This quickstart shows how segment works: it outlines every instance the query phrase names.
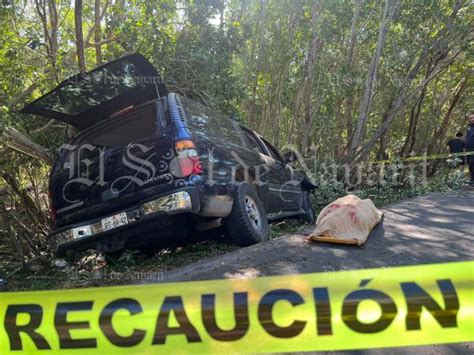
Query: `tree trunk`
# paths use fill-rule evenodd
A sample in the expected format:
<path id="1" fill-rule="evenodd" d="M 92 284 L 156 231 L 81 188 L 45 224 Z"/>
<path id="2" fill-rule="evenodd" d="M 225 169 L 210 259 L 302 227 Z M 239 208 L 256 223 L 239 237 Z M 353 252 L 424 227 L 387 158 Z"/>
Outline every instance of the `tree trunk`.
<path id="1" fill-rule="evenodd" d="M 416 131 L 418 123 L 419 116 L 421 111 L 422 104 L 424 100 L 427 90 L 428 82 L 426 82 L 421 91 L 420 95 L 415 103 L 412 107 L 410 111 L 410 118 L 408 132 L 403 146 L 399 154 L 401 156 L 406 156 L 412 152 L 415 144 L 416 138 Z M 426 73 L 425 80 L 431 72 L 432 68 L 432 60 L 429 61 L 428 66 Z"/>
<path id="2" fill-rule="evenodd" d="M 79 70 L 82 74 L 86 72 L 86 68 L 84 50 L 84 43 L 82 25 L 82 0 L 75 0 L 75 35 L 76 39 L 77 57 Z"/>
<path id="3" fill-rule="evenodd" d="M 312 8 L 312 13 L 310 22 L 311 32 L 311 39 L 308 45 L 307 53 L 308 53 L 306 65 L 306 77 L 303 85 L 304 95 L 303 97 L 304 101 L 304 122 L 301 148 L 303 153 L 307 150 L 310 133 L 313 119 L 315 112 L 312 108 L 312 104 L 313 90 L 315 71 L 315 64 L 317 55 L 318 39 L 317 27 L 319 16 L 319 2 L 315 1 Z"/>
<path id="4" fill-rule="evenodd" d="M 410 117 L 408 130 L 406 138 L 404 144 L 401 149 L 399 155 L 402 156 L 406 156 L 410 154 L 413 150 L 415 144 L 416 138 L 416 130 L 418 125 L 418 121 L 423 101 L 426 93 L 426 89 L 427 85 L 425 85 L 422 89 L 421 93 L 417 100 L 412 107 L 410 111 Z"/>
<path id="5" fill-rule="evenodd" d="M 389 157 L 386 151 L 387 145 L 387 137 L 386 133 L 381 136 L 379 142 L 379 149 L 376 158 L 378 160 L 385 160 L 389 159 Z M 387 111 L 383 114 L 381 121 L 382 126 L 386 120 L 387 120 L 390 109 L 392 107 L 394 99 L 396 94 L 395 94 L 390 98 L 390 102 L 389 102 Z"/>
<path id="6" fill-rule="evenodd" d="M 101 25 L 100 27 L 101 17 L 100 7 L 101 1 L 99 0 L 95 0 L 94 7 L 94 40 L 96 60 L 96 64 L 97 66 L 101 65 L 103 60 L 102 55 L 102 49 L 100 44 L 101 40 Z"/>
<path id="7" fill-rule="evenodd" d="M 53 161 L 53 157 L 45 148 L 31 140 L 31 139 L 15 130 L 15 129 L 7 126 L 4 130 L 2 138 L 2 143 L 14 150 L 45 162 L 49 165 L 51 165 Z"/>
<path id="8" fill-rule="evenodd" d="M 398 6 L 398 0 L 385 0 L 385 5 L 382 20 L 379 29 L 377 43 L 375 51 L 371 61 L 370 67 L 367 76 L 364 95 L 359 107 L 359 113 L 356 127 L 353 134 L 350 147 L 347 158 L 347 161 L 352 161 L 356 154 L 357 148 L 359 147 L 364 135 L 368 118 L 377 81 L 377 74 L 380 61 L 386 38 L 389 28 Z"/>
<path id="9" fill-rule="evenodd" d="M 225 1 L 223 1 L 219 9 L 219 17 L 220 15 L 219 23 L 219 27 L 220 31 L 223 31 L 224 29 L 224 18 L 225 6 Z"/>
<path id="10" fill-rule="evenodd" d="M 462 1 L 457 1 L 453 6 L 449 21 L 436 35 L 436 36 L 420 55 L 417 62 L 410 71 L 398 90 L 398 97 L 394 102 L 385 122 L 381 125 L 363 148 L 356 154 L 358 156 L 352 161 L 361 161 L 365 159 L 377 141 L 387 130 L 391 125 L 399 112 L 413 96 L 417 93 L 434 78 L 449 66 L 462 51 L 467 35 L 462 36 L 459 40 L 460 45 L 449 58 L 448 55 L 452 48 L 444 44 L 446 41 L 446 37 L 449 33 L 449 29 L 453 27 L 453 22 L 461 9 L 468 4 Z M 430 73 L 414 90 L 410 91 L 409 89 L 418 74 L 427 61 L 431 59 L 430 54 L 433 50 L 436 50 L 436 56 L 434 60 L 436 64 L 430 72 Z"/>
<path id="11" fill-rule="evenodd" d="M 257 55 L 257 59 L 254 68 L 250 67 L 247 78 L 247 84 L 251 89 L 252 93 L 251 97 L 246 103 L 248 115 L 248 126 L 251 128 L 255 128 L 254 126 L 256 106 L 256 100 L 258 85 L 258 80 L 263 53 L 265 46 L 264 36 L 267 6 L 264 0 L 260 0 L 259 6 L 259 16 L 256 35 L 252 43 L 252 48 L 249 62 L 248 64 L 252 63 Z"/>
<path id="12" fill-rule="evenodd" d="M 349 49 L 347 59 L 348 76 L 347 84 L 352 91 L 354 89 L 353 85 L 352 74 L 352 69 L 355 50 L 357 38 L 356 27 L 360 14 L 362 6 L 362 0 L 355 0 L 355 8 L 353 17 L 351 23 L 351 32 Z M 354 98 L 353 92 L 349 92 L 348 89 L 344 99 L 344 120 L 346 124 L 347 137 L 351 137 L 353 128 L 352 123 L 353 97 Z M 350 141 L 349 141 L 347 146 L 350 146 Z M 345 154 L 344 150 L 341 154 Z"/>
<path id="13" fill-rule="evenodd" d="M 58 15 L 55 1 L 51 0 L 45 1 L 35 0 L 35 9 L 37 14 L 40 19 L 45 42 L 46 44 L 46 51 L 51 69 L 52 76 L 56 83 L 59 83 L 59 74 L 57 68 L 58 33 Z"/>
<path id="14" fill-rule="evenodd" d="M 387 116 L 387 120 L 381 125 L 360 152 L 357 159 L 359 161 L 366 159 L 366 157 L 380 137 L 384 134 L 391 125 L 401 108 L 405 106 L 407 102 L 429 82 L 436 76 L 442 72 L 446 67 L 450 65 L 462 50 L 458 50 L 454 55 L 439 62 L 430 75 L 426 78 L 412 91 L 408 90 L 416 75 L 412 76 L 413 72 L 412 70 L 404 82 L 406 83 L 398 90 L 398 96 L 390 110 Z"/>
<path id="15" fill-rule="evenodd" d="M 439 153 L 442 147 L 448 128 L 451 116 L 454 109 L 458 103 L 462 95 L 468 86 L 469 74 L 467 74 L 462 81 L 456 88 L 447 111 L 444 116 L 441 124 L 435 132 L 432 139 L 427 151 L 429 155 Z"/>
<path id="16" fill-rule="evenodd" d="M 53 70 L 55 71 L 55 75 L 57 75 L 56 68 L 57 57 L 58 45 L 58 15 L 56 5 L 56 0 L 49 0 L 48 3 L 49 14 L 50 24 L 50 51 L 51 59 L 53 66 Z"/>

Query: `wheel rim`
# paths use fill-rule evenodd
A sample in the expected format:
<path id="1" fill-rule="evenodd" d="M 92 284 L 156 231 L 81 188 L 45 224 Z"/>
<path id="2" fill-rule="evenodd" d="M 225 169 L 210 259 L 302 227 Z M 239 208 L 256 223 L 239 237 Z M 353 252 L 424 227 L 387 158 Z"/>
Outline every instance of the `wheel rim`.
<path id="1" fill-rule="evenodd" d="M 245 206 L 247 215 L 253 227 L 257 230 L 261 230 L 262 226 L 262 220 L 260 212 L 255 201 L 252 197 L 248 196 L 245 196 Z"/>

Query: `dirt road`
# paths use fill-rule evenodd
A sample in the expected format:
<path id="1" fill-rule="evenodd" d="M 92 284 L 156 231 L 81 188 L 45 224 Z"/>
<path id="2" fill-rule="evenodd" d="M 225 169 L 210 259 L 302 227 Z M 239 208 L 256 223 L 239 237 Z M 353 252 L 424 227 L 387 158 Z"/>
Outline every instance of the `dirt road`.
<path id="1" fill-rule="evenodd" d="M 469 260 L 474 260 L 473 246 L 474 238 L 474 191 L 431 194 L 388 206 L 383 209 L 385 219 L 372 232 L 365 246 L 361 248 L 304 242 L 304 235 L 311 230 L 304 230 L 299 234 L 283 236 L 262 244 L 241 249 L 222 256 L 201 261 L 175 270 L 165 274 L 164 282 L 229 278 L 249 278 L 263 276 L 384 267 Z M 364 350 L 355 351 L 349 353 L 368 354 L 410 354 L 414 353 L 433 354 L 472 354 L 474 350 L 473 342 L 456 344 Z M 343 354 L 350 352 L 337 352 Z"/>

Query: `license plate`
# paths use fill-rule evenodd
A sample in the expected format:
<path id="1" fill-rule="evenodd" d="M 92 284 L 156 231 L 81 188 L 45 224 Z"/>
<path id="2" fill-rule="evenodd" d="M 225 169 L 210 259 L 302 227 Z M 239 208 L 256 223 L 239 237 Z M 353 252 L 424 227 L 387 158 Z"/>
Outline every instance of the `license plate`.
<path id="1" fill-rule="evenodd" d="M 128 220 L 126 212 L 124 212 L 105 218 L 101 220 L 103 231 L 107 231 L 124 225 L 128 224 Z"/>

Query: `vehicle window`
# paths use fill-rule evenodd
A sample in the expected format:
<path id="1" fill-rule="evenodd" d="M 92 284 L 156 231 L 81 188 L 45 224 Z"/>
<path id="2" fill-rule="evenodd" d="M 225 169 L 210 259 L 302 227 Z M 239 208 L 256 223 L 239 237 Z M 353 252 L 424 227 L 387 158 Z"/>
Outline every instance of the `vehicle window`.
<path id="1" fill-rule="evenodd" d="M 253 134 L 245 129 L 243 129 L 243 131 L 249 143 L 249 147 L 259 153 L 264 153 L 260 145 Z"/>
<path id="2" fill-rule="evenodd" d="M 106 147 L 124 147 L 133 141 L 153 135 L 157 130 L 157 120 L 156 107 L 153 103 L 138 108 L 126 114 L 121 117 L 104 121 L 100 124 L 94 126 L 94 129 L 83 133 L 80 137 L 83 141 L 97 146 Z"/>
<path id="3" fill-rule="evenodd" d="M 77 115 L 83 112 L 106 102 L 133 89 L 144 87 L 136 78 L 140 77 L 139 69 L 133 62 L 125 60 L 110 64 L 84 76 L 82 80 L 78 81 L 70 81 L 46 95 L 37 102 L 30 104 L 35 107 L 44 108 L 69 115 Z"/>
<path id="4" fill-rule="evenodd" d="M 211 135 L 217 137 L 218 137 L 236 144 L 241 144 L 239 131 L 231 119 L 220 113 L 214 111 L 202 105 L 187 98 L 179 96 L 185 112 L 187 126 L 194 131 L 194 133 L 205 136 Z"/>
<path id="5" fill-rule="evenodd" d="M 269 151 L 272 158 L 278 161 L 283 162 L 283 160 L 279 153 L 265 138 L 261 137 L 260 137 L 267 147 Z"/>

